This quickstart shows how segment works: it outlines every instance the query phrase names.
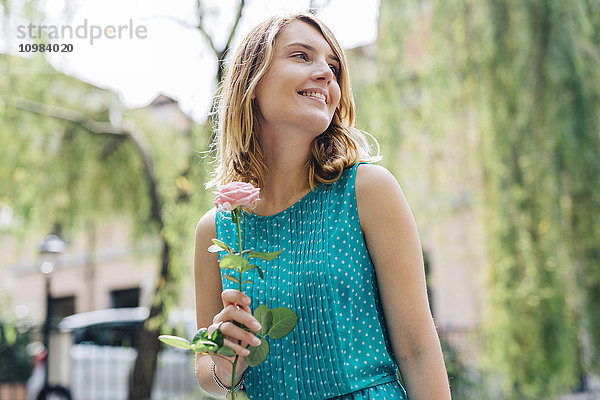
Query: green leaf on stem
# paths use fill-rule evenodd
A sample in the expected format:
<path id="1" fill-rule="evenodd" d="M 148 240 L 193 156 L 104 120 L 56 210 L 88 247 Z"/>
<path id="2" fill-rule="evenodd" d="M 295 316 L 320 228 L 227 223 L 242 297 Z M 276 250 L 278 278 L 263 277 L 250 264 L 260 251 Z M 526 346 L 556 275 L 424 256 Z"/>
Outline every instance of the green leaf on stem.
<path id="1" fill-rule="evenodd" d="M 217 245 L 221 248 L 225 250 L 230 253 L 232 253 L 232 250 L 226 243 L 215 238 L 214 239 L 213 237 L 212 242 Z"/>
<path id="2" fill-rule="evenodd" d="M 257 333 L 263 336 L 267 334 L 267 332 L 272 328 L 273 318 L 271 310 L 265 305 L 261 305 L 254 310 L 254 316 L 258 321 L 261 325 L 261 329 Z"/>
<path id="3" fill-rule="evenodd" d="M 196 333 L 192 340 L 193 345 L 194 344 L 201 340 L 208 340 L 208 329 L 206 328 L 200 328 Z"/>
<path id="4" fill-rule="evenodd" d="M 192 348 L 195 352 L 199 353 L 202 352 L 207 352 L 205 351 L 212 352 L 217 351 L 217 350 L 219 346 L 215 342 L 208 340 L 200 340 L 196 342 Z"/>
<path id="5" fill-rule="evenodd" d="M 224 275 L 224 279 L 225 278 L 235 283 L 239 283 L 239 279 L 234 276 L 227 274 L 228 275 Z"/>
<path id="6" fill-rule="evenodd" d="M 247 280 L 243 282 L 242 283 L 242 284 L 246 284 L 251 283 L 249 284 L 253 284 L 255 283 L 251 280 Z"/>
<path id="7" fill-rule="evenodd" d="M 264 276 L 262 271 L 261 268 L 256 265 L 252 264 L 250 264 L 242 268 L 241 272 L 243 273 L 256 268 L 258 271 L 261 278 L 262 279 L 264 279 Z"/>
<path id="8" fill-rule="evenodd" d="M 229 269 L 235 269 L 239 267 L 243 268 L 250 263 L 243 257 L 238 255 L 230 254 L 226 254 L 221 260 L 219 264 L 220 268 Z"/>
<path id="9" fill-rule="evenodd" d="M 267 333 L 270 337 L 274 339 L 278 339 L 283 337 L 287 335 L 293 330 L 297 323 L 298 317 L 293 311 L 288 308 L 284 307 L 279 307 L 271 310 L 273 320 L 271 329 Z"/>
<path id="10" fill-rule="evenodd" d="M 253 257 L 262 259 L 268 261 L 270 261 L 274 259 L 281 254 L 283 250 L 279 250 L 277 251 L 268 253 L 264 252 L 250 251 L 248 254 L 248 258 L 252 258 Z"/>
<path id="11" fill-rule="evenodd" d="M 213 333 L 210 338 L 210 340 L 216 343 L 219 348 L 223 346 L 223 342 L 224 338 L 222 332 L 221 333 L 220 329 L 216 329 Z"/>
<path id="12" fill-rule="evenodd" d="M 269 353 L 269 345 L 267 341 L 263 338 L 261 338 L 261 342 L 259 346 L 255 347 L 251 346 L 249 348 L 250 354 L 246 358 L 246 362 L 247 360 L 249 366 L 253 367 L 258 365 L 262 363 L 267 357 Z"/>
<path id="13" fill-rule="evenodd" d="M 233 349 L 232 349 L 228 346 L 224 346 L 220 348 L 219 348 L 216 353 L 220 355 L 226 356 L 229 357 L 233 357 L 236 355 Z"/>
<path id="14" fill-rule="evenodd" d="M 177 336 L 167 335 L 160 335 L 158 338 L 160 341 L 169 345 L 172 346 L 188 350 L 192 348 L 192 347 L 191 343 L 187 340 L 183 338 Z"/>

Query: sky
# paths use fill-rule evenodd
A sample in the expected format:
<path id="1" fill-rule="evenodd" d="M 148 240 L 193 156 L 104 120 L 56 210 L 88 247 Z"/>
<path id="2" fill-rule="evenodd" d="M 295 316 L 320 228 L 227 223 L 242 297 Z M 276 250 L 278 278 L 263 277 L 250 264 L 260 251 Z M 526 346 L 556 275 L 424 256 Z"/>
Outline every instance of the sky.
<path id="1" fill-rule="evenodd" d="M 41 0 L 41 6 L 46 18 L 25 19 L 17 6 L 13 5 L 10 19 L 2 18 L 0 52 L 28 57 L 32 55 L 24 45 L 33 44 L 40 31 L 48 37 L 48 43 L 58 44 L 60 49 L 68 50 L 67 45 L 72 45 L 72 52 L 46 52 L 47 59 L 57 70 L 102 88 L 114 90 L 126 106 L 131 108 L 147 106 L 160 92 L 178 101 L 182 110 L 199 123 L 205 120 L 215 88 L 216 58 L 207 41 L 194 26 L 197 0 Z M 344 48 L 348 49 L 374 42 L 377 34 L 379 0 L 322 0 L 315 2 L 319 8 L 318 16 L 330 27 Z M 302 0 L 247 0 L 233 45 L 234 49 L 243 36 L 255 25 L 273 14 L 307 10 L 310 2 Z M 217 48 L 222 48 L 233 23 L 238 0 L 203 0 L 205 25 Z"/>

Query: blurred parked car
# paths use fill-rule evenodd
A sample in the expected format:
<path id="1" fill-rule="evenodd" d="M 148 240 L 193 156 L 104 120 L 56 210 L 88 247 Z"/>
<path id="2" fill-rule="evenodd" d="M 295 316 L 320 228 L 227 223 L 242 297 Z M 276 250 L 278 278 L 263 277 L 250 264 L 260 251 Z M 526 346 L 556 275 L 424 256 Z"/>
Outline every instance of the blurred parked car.
<path id="1" fill-rule="evenodd" d="M 70 389 L 73 400 L 126 400 L 134 363 L 137 355 L 136 344 L 137 332 L 141 329 L 149 311 L 144 307 L 136 308 L 117 308 L 76 314 L 63 319 L 58 326 L 60 333 L 51 346 L 51 354 L 59 354 L 50 358 L 50 368 L 57 371 L 58 380 Z M 164 348 L 159 353 L 152 393 L 152 400 L 171 400 L 186 397 L 198 387 L 193 371 L 193 354 L 174 348 Z M 192 337 L 195 331 L 193 311 L 172 313 L 171 325 L 178 324 L 183 327 L 185 336 Z"/>

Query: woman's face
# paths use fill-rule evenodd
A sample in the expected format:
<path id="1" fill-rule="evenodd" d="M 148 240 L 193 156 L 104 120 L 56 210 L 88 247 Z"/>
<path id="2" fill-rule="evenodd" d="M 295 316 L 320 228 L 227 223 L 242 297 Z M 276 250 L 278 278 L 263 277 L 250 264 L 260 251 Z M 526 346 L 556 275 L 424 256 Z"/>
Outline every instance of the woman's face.
<path id="1" fill-rule="evenodd" d="M 307 130 L 315 136 L 325 131 L 329 125 L 340 100 L 340 89 L 336 76 L 341 64 L 334 52 L 320 32 L 309 24 L 297 20 L 290 23 L 282 29 L 275 44 L 271 65 L 256 87 L 255 94 L 261 117 L 260 123 L 263 130 L 272 129 L 276 132 L 283 130 Z"/>

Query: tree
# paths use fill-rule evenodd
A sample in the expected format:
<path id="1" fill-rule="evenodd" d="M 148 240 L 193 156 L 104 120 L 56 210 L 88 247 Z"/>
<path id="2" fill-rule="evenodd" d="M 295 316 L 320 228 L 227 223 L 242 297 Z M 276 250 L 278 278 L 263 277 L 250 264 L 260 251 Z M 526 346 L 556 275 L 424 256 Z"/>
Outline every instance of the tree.
<path id="1" fill-rule="evenodd" d="M 31 327 L 24 324 L 20 321 L 6 321 L 4 320 L 0 322 L 0 383 L 20 383 L 25 382 L 30 375 L 32 370 L 32 366 L 31 357 L 27 350 L 27 346 L 31 340 Z"/>
<path id="2" fill-rule="evenodd" d="M 5 150 L 9 163 L 3 186 L 12 189 L 1 194 L 13 205 L 25 224 L 61 225 L 69 230 L 76 230 L 81 221 L 109 214 L 127 215 L 138 223 L 138 231 L 154 231 L 161 241 L 161 261 L 149 318 L 139 340 L 138 352 L 145 363 L 144 372 L 151 374 L 150 380 L 134 381 L 133 388 L 143 399 L 149 396 L 156 357 L 159 347 L 156 340 L 168 309 L 177 299 L 177 276 L 181 265 L 180 256 L 173 251 L 179 250 L 182 233 L 177 220 L 184 209 L 173 210 L 178 197 L 171 189 L 173 173 L 184 168 L 174 162 L 175 171 L 156 171 L 155 164 L 169 155 L 148 143 L 148 137 L 158 138 L 162 135 L 146 135 L 151 131 L 141 132 L 130 119 L 120 126 L 110 122 L 108 109 L 113 107 L 115 98 L 110 94 L 54 72 L 43 66 L 42 74 L 25 77 L 12 77 L 9 83 L 11 96 L 4 97 L 3 134 L 5 141 L 13 143 L 20 151 Z M 178 139 L 190 147 L 189 138 L 180 132 L 173 132 L 169 149 L 173 157 Z M 86 95 L 95 97 L 97 109 L 93 111 L 86 103 L 75 105 L 75 101 Z M 32 93 L 25 89 L 38 85 L 42 88 L 39 93 Z M 4 61 L 15 63 L 24 62 L 4 57 Z"/>
<path id="3" fill-rule="evenodd" d="M 451 175 L 459 159 L 464 170 L 460 174 L 474 177 L 466 187 L 473 195 L 487 232 L 485 243 L 489 259 L 487 286 L 489 298 L 485 321 L 487 346 L 484 355 L 495 376 L 486 384 L 493 389 L 500 380 L 504 398 L 545 398 L 576 387 L 581 374 L 589 374 L 598 363 L 599 327 L 600 281 L 598 216 L 600 212 L 600 165 L 599 111 L 600 81 L 596 66 L 600 60 L 599 15 L 596 2 L 532 1 L 528 2 L 463 0 L 454 2 L 436 1 L 428 3 L 383 1 L 375 68 L 381 78 L 355 86 L 362 126 L 376 133 L 388 158 L 398 159 L 399 169 L 392 160 L 391 166 L 413 186 L 424 184 L 436 187 L 424 191 L 427 196 L 416 197 L 417 209 L 433 197 L 445 201 L 454 189 Z M 426 218 L 444 218 L 444 210 L 431 206 Z M 416 51 L 418 64 L 410 65 L 411 49 Z M 415 29 L 419 35 L 415 49 L 410 46 Z"/>
<path id="4" fill-rule="evenodd" d="M 486 184 L 489 205 L 492 263 L 490 270 L 491 302 L 491 347 L 504 350 L 492 352 L 495 365 L 503 367 L 507 387 L 514 398 L 542 398 L 576 387 L 580 373 L 591 373 L 591 365 L 597 365 L 598 340 L 594 350 L 585 342 L 599 327 L 597 310 L 600 290 L 598 276 L 599 230 L 589 224 L 600 211 L 599 195 L 592 190 L 600 184 L 600 170 L 597 161 L 600 151 L 598 115 L 600 88 L 598 72 L 591 66 L 599 58 L 597 5 L 592 2 L 566 3 L 551 1 L 537 1 L 528 3 L 490 2 L 485 11 L 490 23 L 488 57 L 483 59 L 484 78 L 483 95 L 488 105 L 489 129 L 484 164 L 488 178 Z"/>
<path id="5" fill-rule="evenodd" d="M 197 150 L 206 149 L 209 139 L 205 134 L 211 131 L 211 127 L 193 127 L 187 132 L 174 132 L 170 135 L 151 135 L 153 127 L 138 128 L 144 118 L 134 119 L 135 112 L 130 112 L 122 124 L 111 120 L 110 115 L 115 108 L 122 113 L 122 107 L 111 94 L 59 74 L 38 58 L 35 64 L 9 57 L 2 57 L 8 67 L 21 64 L 36 70 L 33 75 L 4 78 L 3 114 L 3 140 L 11 144 L 5 148 L 5 173 L 0 179 L 10 190 L 3 191 L 0 195 L 22 217 L 25 224 L 59 225 L 73 228 L 84 219 L 102 215 L 118 209 L 119 213 L 133 217 L 140 231 L 150 225 L 161 240 L 160 265 L 149 316 L 138 339 L 138 356 L 135 363 L 129 397 L 133 399 L 149 399 L 160 344 L 157 339 L 170 307 L 177 299 L 177 278 L 181 271 L 185 243 L 191 243 L 190 232 L 184 228 L 194 216 L 199 204 L 207 200 L 203 190 L 192 190 L 195 183 L 201 184 L 205 179 L 195 159 Z M 198 28 L 214 51 L 218 65 L 216 80 L 220 82 L 224 69 L 224 59 L 235 34 L 245 2 L 241 0 L 225 48 L 217 50 L 203 25 L 202 1 L 198 2 Z M 173 147 L 179 144 L 182 163 L 173 162 Z M 84 96 L 92 96 L 96 102 L 76 102 Z M 45 176 L 39 171 L 53 171 L 52 176 Z M 52 151 L 40 153 L 48 143 Z M 9 137 L 18 131 L 17 141 Z M 155 168 L 157 164 L 171 168 Z M 160 143 L 161 136 L 168 144 Z"/>

